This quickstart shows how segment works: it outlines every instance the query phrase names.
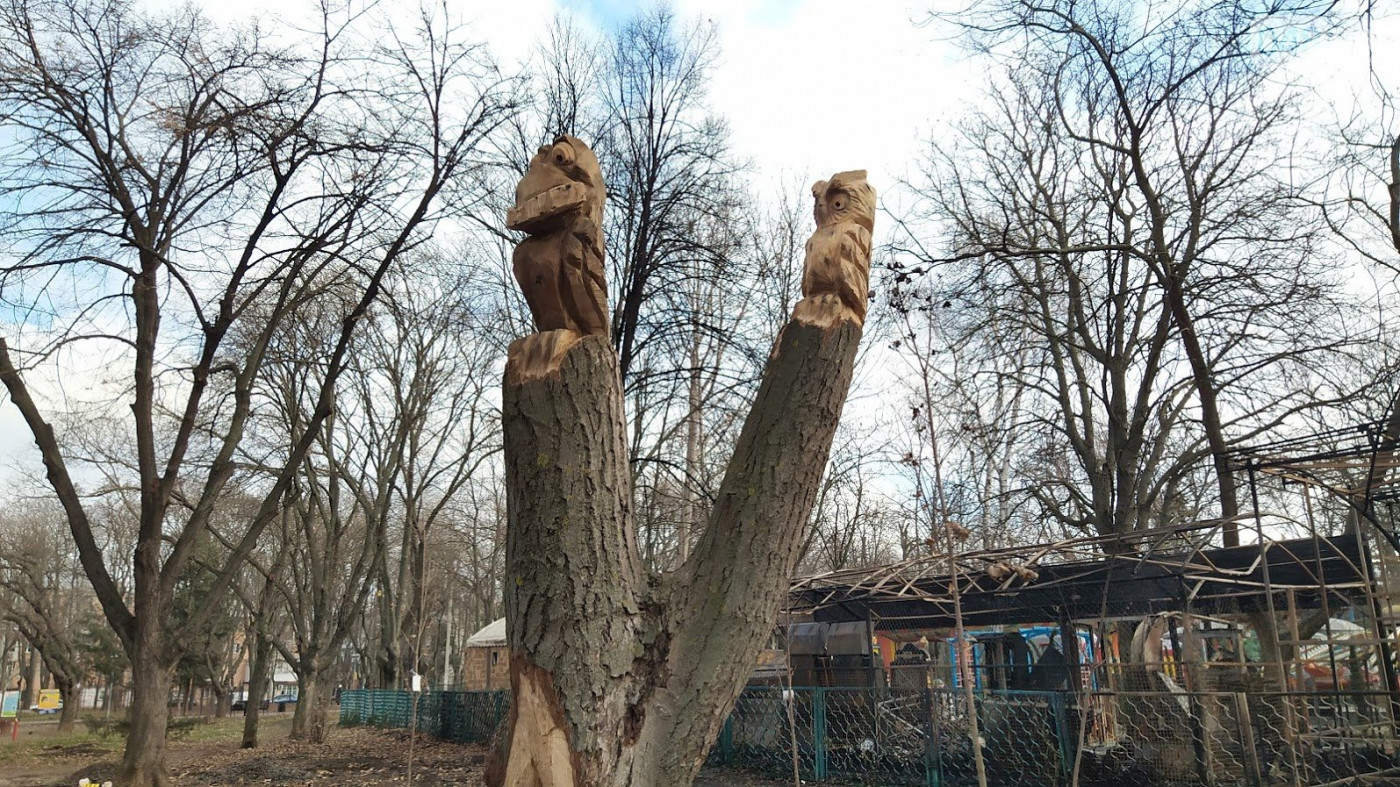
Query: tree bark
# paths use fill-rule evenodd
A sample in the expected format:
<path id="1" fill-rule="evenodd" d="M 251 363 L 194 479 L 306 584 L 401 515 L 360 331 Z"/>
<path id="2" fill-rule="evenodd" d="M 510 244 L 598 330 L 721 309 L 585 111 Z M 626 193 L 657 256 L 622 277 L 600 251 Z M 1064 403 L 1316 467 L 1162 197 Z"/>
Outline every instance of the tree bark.
<path id="1" fill-rule="evenodd" d="M 270 633 L 276 589 L 274 585 L 284 565 L 285 553 L 281 553 L 271 569 L 265 576 L 256 611 L 246 637 L 251 643 L 247 693 L 245 695 L 244 724 L 241 748 L 257 748 L 262 701 L 266 697 L 275 644 Z"/>
<path id="2" fill-rule="evenodd" d="M 256 748 L 258 744 L 258 730 L 260 719 L 261 704 L 267 692 L 267 675 L 272 655 L 273 646 L 269 638 L 261 631 L 257 631 L 254 638 L 254 647 L 250 664 L 248 690 L 246 698 L 244 727 L 241 748 Z"/>
<path id="3" fill-rule="evenodd" d="M 79 715 L 81 698 L 80 693 L 81 684 L 65 678 L 55 675 L 56 687 L 59 691 L 63 706 L 60 715 L 57 732 L 61 735 L 70 733 L 74 731 Z"/>
<path id="4" fill-rule="evenodd" d="M 39 648 L 31 644 L 29 662 L 26 669 L 20 701 L 21 708 L 27 710 L 37 702 L 41 670 L 41 656 Z"/>
<path id="5" fill-rule="evenodd" d="M 794 321 L 779 336 L 706 529 L 689 561 L 669 576 L 648 576 L 638 558 L 618 360 L 604 336 L 587 336 L 571 349 L 557 372 L 524 380 L 508 362 L 503 397 L 508 520 L 505 596 L 513 696 L 507 734 L 486 773 L 491 787 L 647 787 L 691 784 L 750 672 L 766 632 L 770 631 L 796 561 L 850 381 L 861 328 L 849 320 L 824 329 Z"/>
<path id="6" fill-rule="evenodd" d="M 291 738 L 318 743 L 325 743 L 327 724 L 326 712 L 330 701 L 329 683 L 325 676 L 325 669 L 319 666 L 303 674 L 298 674 L 298 696 L 293 719 Z"/>
<path id="7" fill-rule="evenodd" d="M 164 663 L 161 654 L 151 651 L 164 643 L 163 633 L 154 630 L 159 624 L 154 615 L 144 615 L 136 629 L 131 658 L 133 692 L 128 716 L 130 727 L 118 783 L 154 787 L 166 787 L 170 783 L 164 767 L 164 755 L 169 714 L 169 695 L 173 680 L 173 664 Z"/>
<path id="8" fill-rule="evenodd" d="M 215 708 L 214 717 L 217 719 L 222 719 L 230 716 L 230 708 L 232 700 L 230 688 L 226 686 L 216 682 L 213 686 L 213 692 L 215 696 Z"/>

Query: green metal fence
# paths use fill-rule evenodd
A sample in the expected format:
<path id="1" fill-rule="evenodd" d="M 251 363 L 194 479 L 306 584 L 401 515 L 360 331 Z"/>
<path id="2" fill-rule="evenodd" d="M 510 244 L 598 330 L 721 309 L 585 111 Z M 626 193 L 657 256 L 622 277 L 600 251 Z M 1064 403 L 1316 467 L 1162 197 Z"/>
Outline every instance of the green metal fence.
<path id="1" fill-rule="evenodd" d="M 420 693 L 417 703 L 417 729 L 443 740 L 466 743 L 480 743 L 488 741 L 503 721 L 509 706 L 509 693 L 504 691 L 438 691 Z M 414 710 L 414 697 L 411 692 L 390 690 L 348 690 L 341 693 L 340 724 L 344 726 L 367 725 L 392 728 L 410 728 Z"/>
<path id="2" fill-rule="evenodd" d="M 1388 720 L 1389 696 L 1382 692 L 1287 693 L 1193 692 L 1096 692 L 1080 695 L 1058 692 L 998 691 L 978 694 L 976 706 L 988 783 L 1010 787 L 1062 787 L 1076 782 L 1082 787 L 1299 787 L 1394 771 L 1400 765 L 1395 728 Z M 935 787 L 968 787 L 977 783 L 963 694 L 949 689 L 778 688 L 753 687 L 741 693 L 707 762 L 791 782 L 794 766 L 808 783 Z M 504 719 L 510 703 L 507 692 L 423 692 L 417 704 L 417 728 L 444 740 L 485 743 Z M 342 693 L 341 724 L 407 728 L 413 716 L 413 695 L 407 692 L 362 690 Z"/>

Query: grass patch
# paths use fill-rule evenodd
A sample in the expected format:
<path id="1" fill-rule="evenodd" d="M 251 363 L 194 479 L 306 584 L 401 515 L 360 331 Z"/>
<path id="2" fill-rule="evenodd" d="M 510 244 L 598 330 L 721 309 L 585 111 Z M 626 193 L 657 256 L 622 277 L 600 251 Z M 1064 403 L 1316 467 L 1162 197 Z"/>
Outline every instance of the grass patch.
<path id="1" fill-rule="evenodd" d="M 27 740 L 23 738 L 17 742 L 0 744 L 0 764 L 13 765 L 36 765 L 53 763 L 60 764 L 83 758 L 98 758 L 107 756 L 119 750 L 121 743 L 120 739 L 96 737 L 84 732 L 67 735 L 48 735 Z"/>
<path id="2" fill-rule="evenodd" d="M 0 766 L 36 766 L 112 758 L 121 754 L 129 726 L 123 718 L 92 715 L 82 718 L 84 730 L 65 735 L 49 734 L 26 737 L 21 724 L 21 739 L 11 744 L 7 735 L 0 742 Z M 176 746 L 226 743 L 236 745 L 241 742 L 244 718 L 240 713 L 223 719 L 208 717 L 171 717 L 168 739 Z M 263 715 L 259 727 L 259 740 L 264 743 L 286 739 L 291 731 L 292 714 Z"/>
<path id="3" fill-rule="evenodd" d="M 240 713 L 223 719 L 211 719 L 198 718 L 202 723 L 192 726 L 179 740 L 192 743 L 215 743 L 222 742 L 239 743 L 242 738 L 244 719 Z M 291 732 L 292 714 L 286 714 L 262 715 L 259 722 L 259 742 L 285 739 Z"/>

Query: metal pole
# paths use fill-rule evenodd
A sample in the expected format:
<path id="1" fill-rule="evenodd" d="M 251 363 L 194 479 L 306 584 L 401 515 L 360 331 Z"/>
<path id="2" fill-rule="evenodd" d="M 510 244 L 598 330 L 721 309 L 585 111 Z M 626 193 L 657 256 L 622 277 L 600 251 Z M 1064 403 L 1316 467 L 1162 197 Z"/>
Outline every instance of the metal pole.
<path id="1" fill-rule="evenodd" d="M 1201 718 L 1199 698 L 1192 674 L 1194 670 L 1188 668 L 1187 661 L 1188 655 L 1182 646 L 1181 639 L 1177 632 L 1178 624 L 1183 628 L 1191 624 L 1188 616 L 1178 616 L 1168 620 L 1168 630 L 1169 638 L 1180 674 L 1187 691 L 1188 707 L 1188 717 L 1198 776 L 1203 784 L 1214 785 L 1215 783 L 1209 748 Z"/>
<path id="2" fill-rule="evenodd" d="M 1373 626 L 1380 649 L 1380 660 L 1390 698 L 1392 725 L 1400 718 L 1400 681 L 1397 677 L 1396 657 L 1393 639 L 1386 636 L 1383 620 L 1383 610 L 1374 592 L 1376 577 L 1374 561 L 1367 561 L 1366 542 L 1362 532 L 1361 521 L 1363 517 L 1374 529 L 1384 533 L 1376 521 L 1371 485 L 1376 474 L 1375 467 L 1380 447 L 1377 437 L 1373 432 L 1370 437 L 1372 451 L 1370 472 L 1359 516 L 1356 521 L 1356 535 L 1364 571 L 1368 580 L 1367 591 L 1372 610 Z M 1392 406 L 1400 408 L 1400 393 Z"/>

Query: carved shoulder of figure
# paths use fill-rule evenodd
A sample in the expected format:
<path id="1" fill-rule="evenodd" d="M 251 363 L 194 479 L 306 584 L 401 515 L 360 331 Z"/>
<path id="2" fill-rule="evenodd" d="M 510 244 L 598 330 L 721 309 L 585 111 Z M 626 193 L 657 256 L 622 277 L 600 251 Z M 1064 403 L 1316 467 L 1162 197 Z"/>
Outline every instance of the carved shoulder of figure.
<path id="1" fill-rule="evenodd" d="M 569 238 L 566 244 L 568 251 L 566 255 L 568 263 L 583 268 L 590 278 L 597 280 L 598 286 L 604 286 L 604 273 L 602 262 L 604 255 L 601 229 L 588 217 L 581 216 L 569 225 L 568 230 Z"/>

